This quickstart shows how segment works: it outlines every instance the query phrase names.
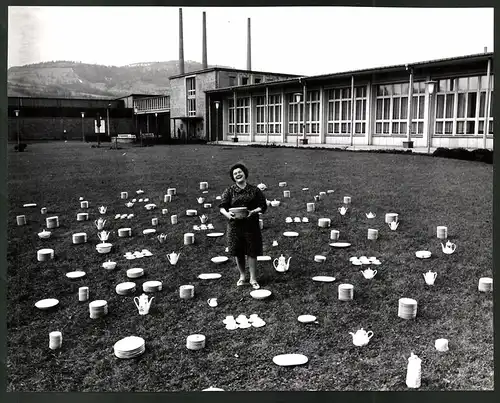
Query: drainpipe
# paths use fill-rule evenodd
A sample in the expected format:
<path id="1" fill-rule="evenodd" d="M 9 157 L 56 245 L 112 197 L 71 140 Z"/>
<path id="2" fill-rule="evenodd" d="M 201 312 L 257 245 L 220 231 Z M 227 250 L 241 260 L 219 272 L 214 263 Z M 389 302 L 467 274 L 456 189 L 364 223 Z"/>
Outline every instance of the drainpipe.
<path id="1" fill-rule="evenodd" d="M 350 141 L 350 145 L 353 146 L 354 126 L 354 107 L 355 103 L 354 84 L 354 75 L 352 75 L 351 78 L 351 126 Z"/>
<path id="2" fill-rule="evenodd" d="M 266 145 L 268 144 L 269 138 L 269 114 L 268 110 L 269 98 L 269 89 L 266 85 L 265 105 L 265 120 L 266 140 Z"/>
<path id="3" fill-rule="evenodd" d="M 407 66 L 407 67 L 410 71 L 409 90 L 408 94 L 407 125 L 407 138 L 406 142 L 407 148 L 413 148 L 413 145 L 411 139 L 411 130 L 412 118 L 411 113 L 412 109 L 413 87 L 413 68 Z"/>
<path id="4" fill-rule="evenodd" d="M 489 131 L 489 113 L 490 105 L 491 87 L 490 83 L 491 79 L 491 58 L 488 59 L 487 70 L 487 86 L 485 108 L 485 121 L 483 137 L 483 148 L 486 149 L 487 139 L 487 135 Z"/>

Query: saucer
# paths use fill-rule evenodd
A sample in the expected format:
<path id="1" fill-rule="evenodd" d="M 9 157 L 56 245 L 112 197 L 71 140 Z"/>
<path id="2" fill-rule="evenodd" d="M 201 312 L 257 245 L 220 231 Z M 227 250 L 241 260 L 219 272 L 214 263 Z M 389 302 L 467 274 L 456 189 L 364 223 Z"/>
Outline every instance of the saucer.
<path id="1" fill-rule="evenodd" d="M 346 242 L 334 242 L 336 243 L 331 243 L 328 245 L 339 248 L 343 248 L 351 246 L 351 244 Z"/>
<path id="2" fill-rule="evenodd" d="M 335 277 L 327 276 L 316 276 L 312 278 L 313 281 L 322 282 L 333 282 L 335 281 Z"/>
<path id="3" fill-rule="evenodd" d="M 257 256 L 257 261 L 270 261 L 271 259 L 271 257 L 269 256 Z"/>
<path id="4" fill-rule="evenodd" d="M 85 276 L 87 274 L 83 271 L 72 271 L 74 272 L 70 272 L 66 273 L 66 277 L 70 279 L 77 279 Z"/>
<path id="5" fill-rule="evenodd" d="M 43 299 L 45 300 L 41 300 L 35 303 L 35 307 L 42 310 L 50 309 L 50 308 L 54 307 L 59 304 L 59 301 L 56 299 Z"/>
<path id="6" fill-rule="evenodd" d="M 211 258 L 211 261 L 215 263 L 222 263 L 227 261 L 228 259 L 228 257 L 226 256 L 219 256 Z"/>
<path id="7" fill-rule="evenodd" d="M 201 274 L 197 277 L 200 279 L 206 280 L 213 279 L 217 279 L 221 278 L 221 274 L 217 273 L 204 273 L 206 274 Z"/>
<path id="8" fill-rule="evenodd" d="M 316 321 L 317 318 L 315 316 L 311 315 L 301 315 L 297 318 L 299 322 L 304 323 L 310 323 Z"/>
<path id="9" fill-rule="evenodd" d="M 284 236 L 289 237 L 298 237 L 299 235 L 299 233 L 297 232 L 291 231 L 287 231 L 283 233 Z"/>
<path id="10" fill-rule="evenodd" d="M 220 237 L 224 235 L 224 233 L 221 233 L 216 232 L 212 233 L 207 233 L 206 236 L 209 237 Z"/>

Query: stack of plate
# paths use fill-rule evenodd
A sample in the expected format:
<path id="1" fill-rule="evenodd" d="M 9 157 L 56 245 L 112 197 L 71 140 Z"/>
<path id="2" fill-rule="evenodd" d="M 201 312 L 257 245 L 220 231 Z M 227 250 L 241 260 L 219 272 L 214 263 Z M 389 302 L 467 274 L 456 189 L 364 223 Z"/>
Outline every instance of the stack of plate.
<path id="1" fill-rule="evenodd" d="M 200 182 L 200 190 L 202 190 L 203 191 L 208 189 L 208 182 Z"/>
<path id="2" fill-rule="evenodd" d="M 140 268 L 130 268 L 132 269 L 128 269 L 126 273 L 128 278 L 138 278 L 144 275 L 144 269 Z"/>
<path id="3" fill-rule="evenodd" d="M 54 217 L 47 217 L 46 220 L 46 225 L 48 229 L 52 229 L 58 227 L 59 227 L 59 221 L 57 216 L 52 216 Z"/>
<path id="4" fill-rule="evenodd" d="M 122 296 L 129 295 L 133 294 L 136 290 L 136 284 L 133 282 L 125 282 L 117 285 L 115 288 L 117 294 Z"/>
<path id="5" fill-rule="evenodd" d="M 143 291 L 146 292 L 157 292 L 162 290 L 162 282 L 160 281 L 148 281 L 144 283 L 143 284 Z"/>
<path id="6" fill-rule="evenodd" d="M 350 284 L 340 284 L 338 288 L 338 299 L 342 301 L 349 301 L 353 299 L 354 286 Z"/>
<path id="7" fill-rule="evenodd" d="M 176 195 L 176 188 L 168 188 L 167 190 L 167 194 L 170 195 Z"/>
<path id="8" fill-rule="evenodd" d="M 87 221 L 88 219 L 88 213 L 77 213 L 77 221 Z"/>
<path id="9" fill-rule="evenodd" d="M 145 343 L 144 339 L 139 337 L 134 336 L 130 336 L 122 339 L 115 343 L 114 348 L 114 352 L 116 357 L 123 359 L 134 358 L 143 354 L 145 350 Z"/>
<path id="10" fill-rule="evenodd" d="M 83 232 L 81 233 L 76 233 L 72 235 L 72 240 L 73 244 L 79 244 L 86 243 L 87 241 L 87 234 Z"/>
<path id="11" fill-rule="evenodd" d="M 417 301 L 413 299 L 407 298 L 403 298 L 399 299 L 399 304 L 398 315 L 400 318 L 407 319 L 413 319 L 416 317 L 417 309 Z"/>
<path id="12" fill-rule="evenodd" d="M 51 259 L 54 259 L 54 250 L 52 249 L 47 248 L 45 249 L 41 249 L 37 251 L 37 260 L 40 262 L 47 261 Z"/>
<path id="13" fill-rule="evenodd" d="M 493 279 L 488 277 L 484 277 L 479 279 L 478 290 L 482 292 L 489 292 L 493 291 Z"/>
<path id="14" fill-rule="evenodd" d="M 331 220 L 328 218 L 320 218 L 318 221 L 318 226 L 324 228 L 330 227 L 331 223 Z"/>
<path id="15" fill-rule="evenodd" d="M 447 227 L 445 226 L 437 226 L 437 238 L 442 239 L 447 239 Z"/>
<path id="16" fill-rule="evenodd" d="M 186 347 L 191 350 L 199 350 L 205 348 L 206 338 L 204 335 L 198 334 L 194 334 L 189 336 L 188 336 L 186 340 Z"/>
<path id="17" fill-rule="evenodd" d="M 186 215 L 189 216 L 195 216 L 197 215 L 197 211 L 193 209 L 190 209 L 186 210 Z"/>
<path id="18" fill-rule="evenodd" d="M 102 317 L 108 314 L 108 308 L 107 301 L 103 300 L 97 300 L 93 301 L 89 304 L 90 318 L 95 319 Z"/>
<path id="19" fill-rule="evenodd" d="M 184 245 L 190 245 L 194 244 L 194 233 L 185 233 L 184 236 Z"/>
<path id="20" fill-rule="evenodd" d="M 314 261 L 317 262 L 321 263 L 325 262 L 326 258 L 325 256 L 321 255 L 315 255 L 314 257 Z"/>
<path id="21" fill-rule="evenodd" d="M 118 230 L 118 236 L 121 237 L 130 237 L 131 235 L 131 228 L 121 228 L 119 229 Z"/>
<path id="22" fill-rule="evenodd" d="M 378 230 L 376 229 L 368 229 L 367 235 L 367 239 L 372 240 L 377 240 L 378 238 Z"/>
<path id="23" fill-rule="evenodd" d="M 192 285 L 181 285 L 179 289 L 179 295 L 181 299 L 190 299 L 194 297 L 194 286 Z"/>

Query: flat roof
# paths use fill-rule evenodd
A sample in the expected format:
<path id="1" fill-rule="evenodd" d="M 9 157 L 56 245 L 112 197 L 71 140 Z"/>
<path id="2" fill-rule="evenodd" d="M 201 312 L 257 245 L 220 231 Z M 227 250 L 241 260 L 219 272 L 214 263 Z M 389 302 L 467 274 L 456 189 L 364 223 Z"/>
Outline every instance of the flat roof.
<path id="1" fill-rule="evenodd" d="M 170 76 L 169 79 L 178 78 L 187 76 L 219 70 L 219 71 L 223 71 L 238 72 L 252 74 L 263 74 L 279 76 L 296 77 L 300 77 L 300 75 L 283 73 L 267 72 L 251 70 L 235 69 L 231 68 L 221 67 L 216 66 L 205 69 L 189 72 L 187 73 Z"/>
<path id="2" fill-rule="evenodd" d="M 171 94 L 162 94 L 158 95 L 154 94 L 130 94 L 122 97 L 116 98 L 115 99 L 115 100 L 124 99 L 124 98 L 133 97 L 139 97 L 144 98 L 153 97 L 168 96 Z"/>
<path id="3" fill-rule="evenodd" d="M 445 58 L 433 60 L 381 67 L 362 69 L 312 76 L 304 76 L 297 78 L 281 80 L 249 85 L 228 87 L 204 91 L 207 93 L 217 93 L 226 92 L 230 90 L 239 89 L 266 88 L 264 87 L 279 86 L 285 84 L 306 81 L 316 81 L 333 78 L 337 78 L 359 74 L 363 75 L 366 74 L 382 73 L 386 72 L 406 70 L 407 68 L 416 67 L 420 68 L 425 67 L 429 67 L 450 64 L 460 64 L 461 62 L 486 60 L 494 56 L 494 52 L 487 52 L 489 53 L 484 53 L 455 57 Z"/>

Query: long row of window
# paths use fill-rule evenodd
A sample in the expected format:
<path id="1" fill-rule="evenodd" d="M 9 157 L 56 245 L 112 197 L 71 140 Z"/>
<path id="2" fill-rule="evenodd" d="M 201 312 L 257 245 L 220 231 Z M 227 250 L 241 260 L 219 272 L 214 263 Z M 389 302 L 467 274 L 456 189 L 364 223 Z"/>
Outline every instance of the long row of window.
<path id="1" fill-rule="evenodd" d="M 485 125 L 487 76 L 472 77 L 440 80 L 436 86 L 436 93 L 428 96 L 435 97 L 433 111 L 434 133 L 438 135 L 460 134 L 479 135 L 484 133 Z M 422 135 L 424 131 L 424 119 L 426 104 L 426 84 L 422 82 L 413 82 L 411 111 L 408 111 L 409 83 L 378 85 L 374 87 L 374 114 L 375 134 L 384 135 L 402 136 L 407 134 L 408 126 L 408 113 L 411 112 L 411 134 Z M 326 135 L 347 135 L 351 133 L 351 126 L 354 122 L 354 134 L 366 134 L 368 109 L 367 102 L 367 86 L 354 87 L 354 103 L 352 105 L 351 88 L 332 89 L 325 91 Z M 304 134 L 304 101 L 297 102 L 294 94 L 287 94 L 285 107 L 281 95 L 269 95 L 267 106 L 267 131 L 266 126 L 266 101 L 264 96 L 258 96 L 253 99 L 256 134 L 281 134 L 283 129 L 282 124 L 282 109 L 286 108 L 289 134 Z M 228 129 L 230 134 L 248 134 L 250 130 L 250 97 L 237 98 L 236 117 L 233 97 L 228 100 Z M 321 101 L 320 90 L 307 91 L 306 116 L 306 134 L 319 134 Z M 489 106 L 489 134 L 493 134 L 493 76 L 491 76 L 491 94 Z"/>

